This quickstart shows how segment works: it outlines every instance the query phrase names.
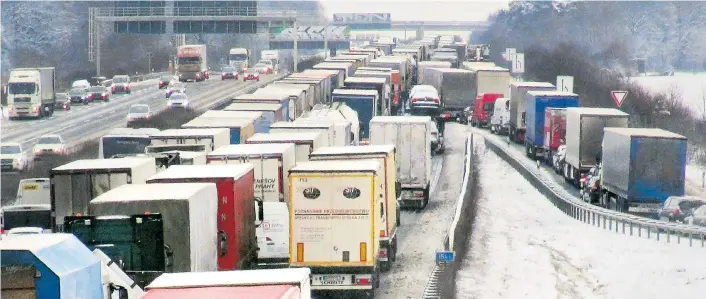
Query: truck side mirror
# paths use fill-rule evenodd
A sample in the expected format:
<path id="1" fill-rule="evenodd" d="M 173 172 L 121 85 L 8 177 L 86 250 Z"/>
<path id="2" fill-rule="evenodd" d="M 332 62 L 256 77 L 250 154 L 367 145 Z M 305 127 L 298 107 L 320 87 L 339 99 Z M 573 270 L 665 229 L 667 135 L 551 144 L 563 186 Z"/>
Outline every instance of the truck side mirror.
<path id="1" fill-rule="evenodd" d="M 262 200 L 255 199 L 255 204 L 256 202 L 255 209 L 256 217 L 255 222 L 255 226 L 258 227 L 261 225 L 264 220 L 264 204 Z"/>
<path id="2" fill-rule="evenodd" d="M 218 232 L 219 240 L 220 252 L 220 256 L 224 256 L 226 255 L 228 251 L 227 244 L 227 236 L 225 232 L 224 231 L 220 231 Z"/>
<path id="3" fill-rule="evenodd" d="M 127 290 L 123 287 L 114 285 L 115 284 L 111 284 L 109 287 L 110 291 L 110 298 L 113 299 L 129 299 Z"/>

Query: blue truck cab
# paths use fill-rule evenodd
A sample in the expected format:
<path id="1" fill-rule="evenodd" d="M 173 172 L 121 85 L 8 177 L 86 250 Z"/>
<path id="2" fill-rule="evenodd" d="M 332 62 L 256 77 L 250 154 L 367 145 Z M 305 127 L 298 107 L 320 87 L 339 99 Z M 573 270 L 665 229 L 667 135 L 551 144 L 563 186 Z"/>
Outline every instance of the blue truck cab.
<path id="1" fill-rule="evenodd" d="M 230 131 L 230 144 L 238 144 L 245 143 L 246 140 L 254 134 L 254 123 L 252 120 L 239 118 L 205 118 L 200 116 L 181 126 L 186 129 L 191 128 L 228 128 Z"/>
<path id="2" fill-rule="evenodd" d="M 378 91 L 374 90 L 342 89 L 336 89 L 332 94 L 332 102 L 340 102 L 345 104 L 352 109 L 357 112 L 358 116 L 360 131 L 359 136 L 361 145 L 365 145 L 369 144 L 369 124 L 373 117 L 378 116 L 378 104 L 379 98 Z"/>
<path id="3" fill-rule="evenodd" d="M 526 122 L 525 141 L 526 155 L 534 160 L 545 155 L 544 143 L 545 111 L 548 108 L 566 108 L 579 106 L 579 96 L 573 93 L 556 91 L 531 90 L 527 92 L 525 100 L 526 114 Z"/>

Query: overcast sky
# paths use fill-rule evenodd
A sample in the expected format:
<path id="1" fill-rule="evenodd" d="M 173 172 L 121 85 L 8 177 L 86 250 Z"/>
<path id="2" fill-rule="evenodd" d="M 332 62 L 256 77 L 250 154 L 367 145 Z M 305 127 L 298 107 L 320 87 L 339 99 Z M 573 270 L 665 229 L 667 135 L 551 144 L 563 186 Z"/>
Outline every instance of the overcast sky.
<path id="1" fill-rule="evenodd" d="M 487 19 L 488 15 L 492 13 L 508 6 L 509 0 L 486 0 L 482 1 L 468 0 L 380 0 L 376 1 L 364 0 L 320 0 L 326 8 L 326 16 L 330 19 L 334 13 L 390 13 L 392 21 L 442 21 L 446 20 L 455 21 L 482 21 Z"/>

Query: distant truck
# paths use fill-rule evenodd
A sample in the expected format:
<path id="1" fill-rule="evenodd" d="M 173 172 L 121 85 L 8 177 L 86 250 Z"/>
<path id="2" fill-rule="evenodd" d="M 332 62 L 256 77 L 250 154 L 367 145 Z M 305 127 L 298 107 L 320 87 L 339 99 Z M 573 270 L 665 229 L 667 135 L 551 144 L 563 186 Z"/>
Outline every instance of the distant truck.
<path id="1" fill-rule="evenodd" d="M 524 144 L 525 134 L 526 102 L 527 92 L 534 90 L 541 91 L 553 91 L 557 89 L 553 84 L 545 82 L 513 82 L 509 84 L 510 88 L 510 119 L 508 123 L 508 131 L 509 139 L 514 142 L 520 144 Z"/>
<path id="2" fill-rule="evenodd" d="M 467 70 L 451 68 L 429 68 L 424 73 L 424 82 L 435 87 L 439 93 L 441 100 L 441 104 L 442 116 L 447 120 L 458 120 L 461 116 L 464 108 L 472 106 L 476 98 L 476 91 L 470 83 L 473 78 L 473 73 Z"/>
<path id="3" fill-rule="evenodd" d="M 374 117 L 380 115 L 379 98 L 378 92 L 374 90 L 344 89 L 336 89 L 332 94 L 332 102 L 340 102 L 351 108 L 357 113 L 360 126 L 359 142 L 361 145 L 365 145 L 369 144 L 370 122 Z"/>
<path id="4" fill-rule="evenodd" d="M 311 282 L 313 291 L 332 291 L 349 293 L 360 292 L 355 298 L 374 298 L 374 291 L 380 284 L 380 270 L 378 264 L 380 235 L 379 231 L 385 229 L 386 213 L 395 213 L 385 209 L 383 184 L 384 176 L 383 166 L 380 162 L 371 160 L 359 161 L 315 161 L 299 163 L 289 171 L 290 186 L 293 191 L 290 195 L 291 234 L 290 253 L 290 268 L 306 267 L 311 269 Z"/>
<path id="5" fill-rule="evenodd" d="M 273 70 L 276 74 L 279 70 L 280 65 L 280 58 L 279 51 L 277 50 L 262 50 L 261 53 L 260 59 L 263 60 L 267 60 L 272 61 L 273 66 Z"/>
<path id="6" fill-rule="evenodd" d="M 230 67 L 231 65 L 235 70 L 239 72 L 244 73 L 247 68 L 251 65 L 249 64 L 250 56 L 249 50 L 245 48 L 230 48 L 228 59 Z"/>
<path id="7" fill-rule="evenodd" d="M 566 144 L 566 108 L 546 108 L 544 115 L 544 122 L 543 135 L 544 133 L 543 147 L 546 153 L 545 160 L 548 164 L 554 166 L 556 172 L 559 172 L 554 162 L 554 154 L 560 151 L 560 147 Z"/>
<path id="8" fill-rule="evenodd" d="M 51 67 L 44 67 L 40 68 L 23 68 L 11 69 L 7 87 L 7 106 L 9 119 L 12 120 L 24 117 L 31 117 L 36 118 L 49 117 L 53 115 L 56 98 L 56 81 L 55 68 Z"/>
<path id="9" fill-rule="evenodd" d="M 579 96 L 573 93 L 554 91 L 528 91 L 526 99 L 526 134 L 525 143 L 526 155 L 533 160 L 539 159 L 551 164 L 552 155 L 551 148 L 545 148 L 545 111 L 551 108 L 558 108 L 579 107 Z"/>
<path id="10" fill-rule="evenodd" d="M 490 118 L 490 124 L 489 126 L 491 134 L 504 135 L 508 133 L 508 124 L 510 117 L 510 99 L 505 97 L 497 98 L 493 106 L 493 112 Z"/>
<path id="11" fill-rule="evenodd" d="M 567 108 L 566 113 L 566 141 L 565 160 L 562 173 L 565 180 L 578 188 L 580 185 L 580 180 L 583 174 L 587 173 L 591 168 L 599 165 L 601 150 L 601 143 L 604 138 L 604 128 L 609 127 L 617 127 L 628 128 L 629 115 L 619 110 L 611 108 L 593 108 L 581 107 L 579 108 Z"/>
<path id="12" fill-rule="evenodd" d="M 206 45 L 184 45 L 177 48 L 177 68 L 179 80 L 181 82 L 185 82 L 189 80 L 202 81 L 209 78 L 208 70 L 207 47 Z"/>
<path id="13" fill-rule="evenodd" d="M 685 191 L 685 173 L 687 154 L 687 140 L 684 136 L 660 129 L 652 128 L 605 128 L 602 146 L 602 161 L 600 181 L 602 193 L 601 202 L 604 207 L 622 212 L 645 214 L 656 216 L 666 199 L 671 196 L 683 196 Z"/>
<path id="14" fill-rule="evenodd" d="M 491 115 L 493 115 L 496 101 L 500 98 L 503 98 L 503 94 L 499 93 L 483 93 L 477 95 L 474 103 L 471 117 L 470 124 L 475 127 L 483 127 L 491 125 Z M 461 118 L 459 122 L 463 123 L 464 122 Z"/>

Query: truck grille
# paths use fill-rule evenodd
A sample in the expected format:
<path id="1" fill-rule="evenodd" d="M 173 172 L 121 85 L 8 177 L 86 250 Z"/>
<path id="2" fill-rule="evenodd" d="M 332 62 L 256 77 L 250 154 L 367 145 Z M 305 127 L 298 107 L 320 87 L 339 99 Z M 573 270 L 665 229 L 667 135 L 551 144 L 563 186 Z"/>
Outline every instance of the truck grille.
<path id="1" fill-rule="evenodd" d="M 29 98 L 16 98 L 15 97 L 14 102 L 19 103 L 28 103 L 32 100 Z"/>
<path id="2" fill-rule="evenodd" d="M 0 164 L 5 165 L 11 165 L 13 163 L 13 159 L 1 159 L 0 162 Z"/>

